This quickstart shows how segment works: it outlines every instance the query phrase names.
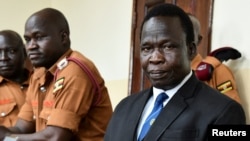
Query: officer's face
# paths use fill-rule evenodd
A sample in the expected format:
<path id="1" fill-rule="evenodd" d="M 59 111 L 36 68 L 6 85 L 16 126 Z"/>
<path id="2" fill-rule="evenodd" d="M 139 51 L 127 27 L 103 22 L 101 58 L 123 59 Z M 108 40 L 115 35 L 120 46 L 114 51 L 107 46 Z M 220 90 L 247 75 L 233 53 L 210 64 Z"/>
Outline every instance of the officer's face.
<path id="1" fill-rule="evenodd" d="M 24 51 L 25 51 L 23 46 L 21 45 L 20 44 L 20 40 L 15 38 L 17 37 L 11 34 L 0 34 L 0 75 L 6 78 L 11 78 L 16 76 L 20 73 L 23 68 L 25 58 Z"/>
<path id="2" fill-rule="evenodd" d="M 50 68 L 60 57 L 62 55 L 61 48 L 63 46 L 61 33 L 60 32 L 56 25 L 54 24 L 52 19 L 49 19 L 38 14 L 34 16 L 33 16 L 26 21 L 24 37 L 26 41 L 26 48 L 28 56 L 35 68 L 36 67 L 43 67 Z"/>

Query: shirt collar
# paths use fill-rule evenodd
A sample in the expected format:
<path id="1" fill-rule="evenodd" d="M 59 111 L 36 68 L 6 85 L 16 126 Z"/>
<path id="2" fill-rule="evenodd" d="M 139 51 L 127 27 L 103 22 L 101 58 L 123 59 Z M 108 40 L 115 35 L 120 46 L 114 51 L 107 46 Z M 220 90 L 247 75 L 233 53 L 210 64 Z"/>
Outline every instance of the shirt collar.
<path id="1" fill-rule="evenodd" d="M 184 79 L 179 84 L 173 88 L 165 91 L 164 90 L 153 87 L 153 95 L 154 101 L 158 95 L 163 92 L 165 92 L 169 97 L 170 98 L 185 84 L 191 76 L 193 72 L 191 70 L 190 73 L 186 75 Z"/>

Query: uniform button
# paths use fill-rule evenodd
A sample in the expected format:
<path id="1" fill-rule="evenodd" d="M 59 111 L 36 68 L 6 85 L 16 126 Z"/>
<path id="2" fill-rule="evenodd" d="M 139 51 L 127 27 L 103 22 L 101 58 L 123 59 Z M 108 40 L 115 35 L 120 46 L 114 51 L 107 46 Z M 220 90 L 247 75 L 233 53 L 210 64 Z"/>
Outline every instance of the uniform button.
<path id="1" fill-rule="evenodd" d="M 6 115 L 3 111 L 1 114 L 2 118 L 3 117 Z"/>
<path id="2" fill-rule="evenodd" d="M 41 92 L 46 92 L 46 88 L 43 86 L 41 86 L 40 89 Z"/>

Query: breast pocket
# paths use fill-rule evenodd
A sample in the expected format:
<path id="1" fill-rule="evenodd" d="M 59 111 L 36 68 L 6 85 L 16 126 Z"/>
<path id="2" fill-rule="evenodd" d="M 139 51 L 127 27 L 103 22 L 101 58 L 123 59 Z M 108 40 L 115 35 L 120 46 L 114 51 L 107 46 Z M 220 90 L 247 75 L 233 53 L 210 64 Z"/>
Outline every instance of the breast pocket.
<path id="1" fill-rule="evenodd" d="M 46 122 L 50 117 L 50 113 L 51 115 L 52 108 L 45 107 L 45 109 L 44 107 L 39 116 L 39 117 L 45 120 Z"/>
<path id="2" fill-rule="evenodd" d="M 0 125 L 9 126 L 7 127 L 14 125 L 17 119 L 18 112 L 17 103 L 15 102 L 12 102 L 8 103 L 0 104 Z"/>
<path id="3" fill-rule="evenodd" d="M 52 110 L 54 106 L 54 100 L 52 100 L 48 99 L 47 101 L 47 99 L 43 101 L 43 108 L 39 115 L 39 117 L 45 119 L 43 120 L 48 120 L 50 117 Z"/>

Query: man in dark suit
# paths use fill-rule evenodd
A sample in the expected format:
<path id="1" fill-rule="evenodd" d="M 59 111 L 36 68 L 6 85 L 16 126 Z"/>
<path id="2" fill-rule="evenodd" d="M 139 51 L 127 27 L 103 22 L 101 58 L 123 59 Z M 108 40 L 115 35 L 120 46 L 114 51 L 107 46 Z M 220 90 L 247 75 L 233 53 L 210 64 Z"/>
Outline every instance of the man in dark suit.
<path id="1" fill-rule="evenodd" d="M 145 73 L 151 82 L 152 86 L 151 88 L 129 96 L 122 100 L 116 107 L 105 134 L 105 141 L 162 141 L 166 140 L 185 141 L 202 141 L 207 140 L 208 132 L 208 125 L 227 124 L 245 124 L 246 122 L 244 111 L 240 104 L 226 96 L 213 89 L 197 79 L 190 66 L 191 61 L 191 57 L 195 52 L 194 36 L 192 23 L 187 15 L 183 10 L 176 6 L 171 4 L 164 4 L 155 7 L 147 14 L 142 24 L 141 33 L 141 45 L 140 43 L 141 53 L 140 57 L 142 67 Z M 163 109 L 155 110 L 154 102 L 163 91 L 166 98 L 160 101 Z M 148 124 L 149 129 L 146 131 L 145 124 Z M 154 114 L 150 114 L 153 108 Z M 155 117 L 156 113 L 159 112 L 158 116 Z"/>

